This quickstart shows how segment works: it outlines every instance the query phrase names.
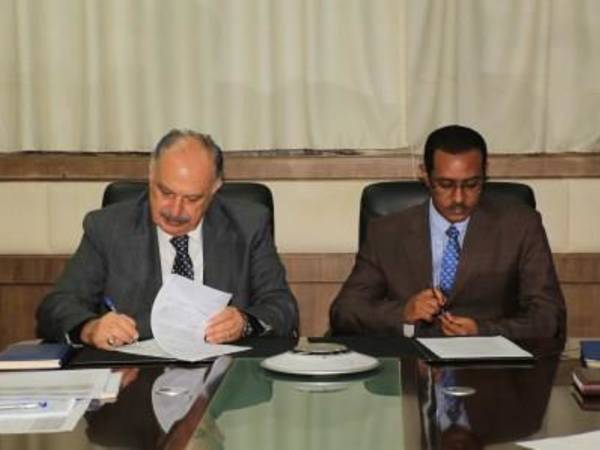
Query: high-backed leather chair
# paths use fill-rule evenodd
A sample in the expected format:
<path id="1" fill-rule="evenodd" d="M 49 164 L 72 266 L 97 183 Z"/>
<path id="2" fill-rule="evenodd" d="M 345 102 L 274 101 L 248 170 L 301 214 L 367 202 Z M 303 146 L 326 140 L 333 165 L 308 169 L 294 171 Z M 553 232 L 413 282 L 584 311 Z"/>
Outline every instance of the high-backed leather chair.
<path id="1" fill-rule="evenodd" d="M 268 187 L 260 183 L 250 182 L 224 182 L 217 194 L 224 198 L 260 204 L 268 208 L 270 215 L 271 229 L 274 235 L 274 205 L 272 193 Z M 105 189 L 102 201 L 102 207 L 118 202 L 130 199 L 142 194 L 148 185 L 147 181 L 116 181 L 110 183 Z"/>
<path id="2" fill-rule="evenodd" d="M 384 216 L 424 202 L 429 197 L 429 193 L 425 185 L 418 181 L 396 181 L 392 182 L 381 182 L 370 184 L 363 189 L 360 205 L 359 232 L 359 246 L 366 237 L 367 225 L 370 219 Z M 535 196 L 531 187 L 525 184 L 510 182 L 486 182 L 483 188 L 487 195 L 512 199 L 521 202 L 534 208 L 536 207 Z"/>

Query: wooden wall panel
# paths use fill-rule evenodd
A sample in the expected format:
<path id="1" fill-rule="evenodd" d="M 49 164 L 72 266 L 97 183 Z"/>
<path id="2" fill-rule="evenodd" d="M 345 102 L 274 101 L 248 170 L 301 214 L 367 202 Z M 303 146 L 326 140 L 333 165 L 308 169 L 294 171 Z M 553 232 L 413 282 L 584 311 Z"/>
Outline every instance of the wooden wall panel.
<path id="1" fill-rule="evenodd" d="M 0 255 L 0 349 L 12 341 L 34 338 L 34 313 L 39 303 L 63 269 L 68 257 L 60 255 L 24 255 L 18 256 Z M 329 330 L 328 313 L 330 304 L 354 264 L 354 254 L 283 254 L 282 259 L 287 269 L 290 285 L 299 302 L 302 335 L 319 336 Z M 600 254 L 556 254 L 554 259 L 567 302 L 569 336 L 582 337 L 600 337 Z"/>
<path id="2" fill-rule="evenodd" d="M 569 336 L 582 337 L 600 337 L 600 283 L 597 282 L 593 284 L 591 283 L 563 283 L 562 287 L 567 303 L 567 332 Z"/>
<path id="3" fill-rule="evenodd" d="M 0 285 L 0 349 L 4 348 L 7 344 L 26 339 L 31 339 L 35 337 L 35 312 L 41 300 L 50 289 L 51 285 Z"/>
<path id="4" fill-rule="evenodd" d="M 291 289 L 298 301 L 300 314 L 300 334 L 303 336 L 322 336 L 329 328 L 329 307 L 340 287 L 340 283 L 324 283 L 312 282 L 310 283 L 290 283 Z"/>

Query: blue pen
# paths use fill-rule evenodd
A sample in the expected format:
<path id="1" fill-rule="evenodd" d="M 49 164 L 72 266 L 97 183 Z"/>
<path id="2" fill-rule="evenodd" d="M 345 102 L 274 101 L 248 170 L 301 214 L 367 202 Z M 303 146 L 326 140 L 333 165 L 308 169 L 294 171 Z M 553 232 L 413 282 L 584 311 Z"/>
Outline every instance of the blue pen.
<path id="1" fill-rule="evenodd" d="M 17 403 L 19 402 L 11 403 L 0 403 L 0 411 L 9 410 L 15 410 L 44 408 L 47 406 L 47 402 L 43 401 L 38 402 L 29 402 Z"/>
<path id="2" fill-rule="evenodd" d="M 108 310 L 114 313 L 118 313 L 117 309 L 112 299 L 108 296 L 104 296 L 103 299 L 103 303 Z M 136 342 L 137 340 L 137 336 L 136 338 L 131 342 Z M 110 343 L 110 339 L 108 344 L 113 345 L 111 344 Z"/>
<path id="3" fill-rule="evenodd" d="M 117 313 L 117 310 L 115 305 L 111 298 L 108 296 L 104 296 L 103 298 L 103 302 L 107 309 L 111 311 L 112 312 Z"/>

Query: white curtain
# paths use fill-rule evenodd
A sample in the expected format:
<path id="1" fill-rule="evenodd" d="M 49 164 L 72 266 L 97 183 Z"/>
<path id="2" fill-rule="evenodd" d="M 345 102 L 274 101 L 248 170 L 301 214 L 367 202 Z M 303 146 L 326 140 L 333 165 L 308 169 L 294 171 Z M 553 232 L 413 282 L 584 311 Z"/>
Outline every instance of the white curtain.
<path id="1" fill-rule="evenodd" d="M 410 112 L 408 116 L 409 142 L 420 145 L 429 131 L 442 124 L 455 122 L 468 124 L 482 132 L 495 152 L 555 152 L 600 150 L 600 1 L 594 0 L 409 0 L 407 15 L 408 30 L 409 80 L 408 85 Z"/>
<path id="2" fill-rule="evenodd" d="M 493 152 L 542 152 L 591 151 L 600 149 L 600 0 L 63 0 L 0 0 L 0 151 L 33 150 L 124 151 L 149 149 L 170 127 L 187 127 L 211 133 L 227 150 L 314 149 L 411 149 L 417 153 L 427 133 L 441 124 L 460 122 L 474 127 L 485 135 Z"/>
<path id="3" fill-rule="evenodd" d="M 187 127 L 210 133 L 227 149 L 378 148 L 406 146 L 406 114 L 403 27 L 404 1 L 387 0 L 0 0 L 0 150 L 39 149 L 48 150 L 111 151 L 148 149 L 170 127 Z"/>

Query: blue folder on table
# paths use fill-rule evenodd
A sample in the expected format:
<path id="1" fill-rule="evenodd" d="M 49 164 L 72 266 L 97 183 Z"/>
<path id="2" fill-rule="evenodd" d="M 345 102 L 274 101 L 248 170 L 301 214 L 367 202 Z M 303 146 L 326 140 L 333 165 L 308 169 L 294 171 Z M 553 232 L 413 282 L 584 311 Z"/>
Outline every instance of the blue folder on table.
<path id="1" fill-rule="evenodd" d="M 65 343 L 17 343 L 7 347 L 4 351 L 0 353 L 0 370 L 10 370 L 57 369 L 63 366 L 72 354 L 73 348 L 69 345 Z"/>

